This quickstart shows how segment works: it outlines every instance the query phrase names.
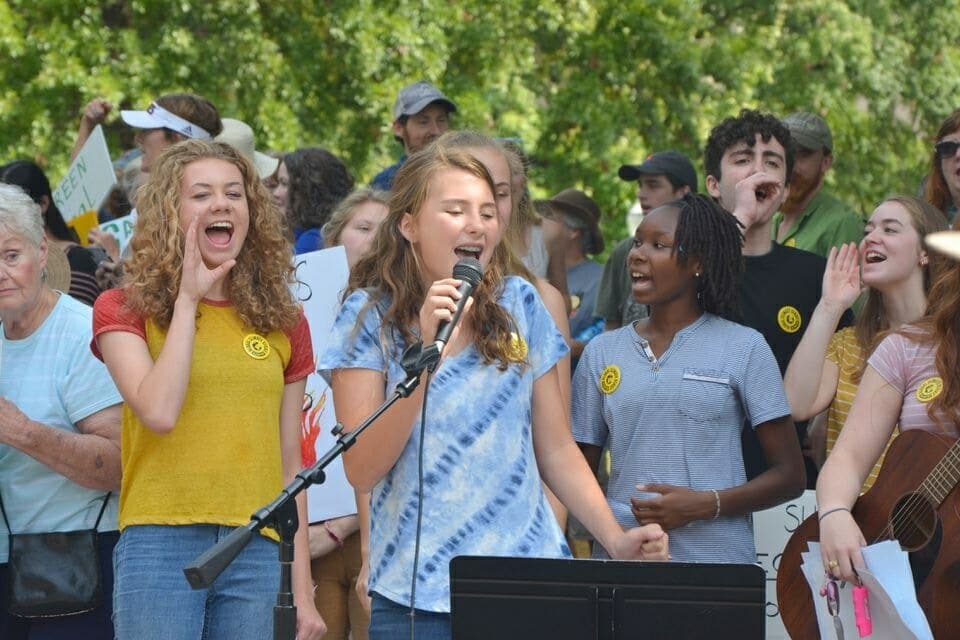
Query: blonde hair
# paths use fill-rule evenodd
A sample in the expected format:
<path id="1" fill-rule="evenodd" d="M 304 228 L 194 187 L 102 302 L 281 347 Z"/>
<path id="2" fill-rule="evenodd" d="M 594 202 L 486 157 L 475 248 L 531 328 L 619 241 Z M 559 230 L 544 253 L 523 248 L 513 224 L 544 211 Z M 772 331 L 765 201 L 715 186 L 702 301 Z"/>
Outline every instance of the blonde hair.
<path id="1" fill-rule="evenodd" d="M 325 246 L 329 247 L 338 245 L 340 236 L 343 230 L 349 222 L 358 207 L 368 202 L 373 202 L 381 204 L 389 208 L 389 193 L 369 187 L 362 187 L 355 190 L 342 200 L 334 210 L 329 219 L 323 226 L 321 231 L 323 236 Z"/>
<path id="2" fill-rule="evenodd" d="M 435 173 L 448 168 L 460 169 L 485 181 L 494 195 L 494 182 L 484 165 L 464 149 L 448 147 L 446 134 L 422 150 L 411 155 L 397 172 L 391 194 L 388 215 L 379 228 L 372 249 L 352 270 L 345 296 L 358 289 L 368 289 L 371 300 L 360 313 L 357 328 L 372 307 L 389 303 L 383 314 L 383 328 L 387 339 L 407 345 L 413 344 L 416 339 L 413 333 L 426 292 L 417 252 L 399 230 L 404 214 L 419 216 Z M 475 345 L 485 363 L 497 362 L 500 369 L 504 370 L 517 359 L 511 334 L 517 331 L 515 320 L 498 302 L 511 253 L 508 246 L 501 241 L 496 245 L 480 285 L 475 289 L 472 321 L 475 332 Z"/>
<path id="3" fill-rule="evenodd" d="M 204 159 L 223 160 L 236 166 L 242 175 L 249 213 L 249 228 L 244 244 L 228 277 L 227 285 L 229 298 L 244 324 L 261 333 L 291 328 L 297 323 L 300 312 L 289 287 L 293 279 L 292 248 L 283 228 L 281 216 L 273 206 L 269 195 L 253 165 L 229 144 L 213 141 L 189 140 L 171 146 L 162 153 L 148 180 L 138 191 L 138 220 L 131 244 L 132 256 L 125 265 L 128 306 L 140 315 L 153 319 L 161 328 L 169 327 L 182 276 L 185 230 L 180 225 L 181 194 L 183 174 L 188 165 Z"/>

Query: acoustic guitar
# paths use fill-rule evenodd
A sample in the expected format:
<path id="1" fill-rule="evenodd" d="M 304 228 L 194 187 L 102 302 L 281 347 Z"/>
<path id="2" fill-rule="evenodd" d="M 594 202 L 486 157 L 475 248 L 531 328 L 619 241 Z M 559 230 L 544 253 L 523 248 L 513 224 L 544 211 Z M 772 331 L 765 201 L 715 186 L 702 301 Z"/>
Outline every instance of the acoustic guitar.
<path id="1" fill-rule="evenodd" d="M 891 444 L 877 479 L 872 488 L 858 499 L 851 512 L 868 544 L 894 538 L 910 553 L 912 564 L 925 559 L 930 570 L 919 589 L 918 598 L 936 639 L 960 639 L 960 492 L 955 490 L 960 479 L 960 442 L 956 439 L 919 430 L 910 430 L 901 433 Z M 819 634 L 811 589 L 801 571 L 801 552 L 807 551 L 807 541 L 819 541 L 818 514 L 814 513 L 803 522 L 792 535 L 781 556 L 777 578 L 778 605 L 784 625 L 793 640 L 815 640 Z"/>

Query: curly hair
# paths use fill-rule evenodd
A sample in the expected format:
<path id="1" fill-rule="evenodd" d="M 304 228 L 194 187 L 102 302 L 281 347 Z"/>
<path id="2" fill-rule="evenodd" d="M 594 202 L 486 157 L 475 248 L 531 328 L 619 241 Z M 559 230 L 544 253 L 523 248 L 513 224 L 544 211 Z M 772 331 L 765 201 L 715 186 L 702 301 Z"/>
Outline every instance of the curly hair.
<path id="1" fill-rule="evenodd" d="M 183 174 L 187 166 L 200 160 L 217 159 L 236 165 L 242 175 L 249 213 L 249 230 L 235 265 L 229 272 L 227 285 L 229 297 L 244 324 L 261 333 L 292 328 L 297 323 L 300 311 L 290 288 L 293 278 L 292 247 L 284 231 L 281 220 L 254 166 L 230 145 L 214 141 L 188 140 L 170 147 L 162 153 L 149 179 L 138 191 L 138 219 L 131 243 L 132 255 L 125 263 L 125 287 L 129 307 L 140 315 L 151 319 L 164 329 L 169 327 L 181 282 L 185 232 L 180 223 Z"/>
<path id="2" fill-rule="evenodd" d="M 684 268 L 691 258 L 697 258 L 701 265 L 701 275 L 698 281 L 698 297 L 701 308 L 705 311 L 729 319 L 736 319 L 739 295 L 739 282 L 743 267 L 742 249 L 743 237 L 738 220 L 709 197 L 695 193 L 687 193 L 681 198 L 662 206 L 678 208 L 679 212 L 674 237 L 674 253 L 680 266 Z"/>
<path id="3" fill-rule="evenodd" d="M 335 207 L 354 189 L 354 179 L 342 161 L 330 151 L 321 147 L 300 148 L 286 155 L 281 159 L 289 174 L 289 186 L 287 207 L 291 223 L 295 229 L 308 229 L 322 227 L 329 219 Z"/>
<path id="4" fill-rule="evenodd" d="M 858 344 L 863 354 L 870 354 L 888 333 L 892 327 L 884 305 L 882 292 L 869 286 L 866 301 L 855 322 L 855 333 Z M 923 237 L 930 233 L 947 229 L 948 223 L 942 212 L 930 204 L 915 197 L 903 195 L 893 195 L 881 202 L 879 206 L 891 202 L 899 204 L 908 212 L 912 226 L 922 242 Z M 923 273 L 923 288 L 925 296 L 929 296 L 932 283 L 939 278 L 947 266 L 947 260 L 935 253 L 930 252 L 926 265 L 921 266 Z M 853 377 L 853 381 L 858 383 L 867 365 L 866 356 L 861 362 L 859 370 Z"/>
<path id="5" fill-rule="evenodd" d="M 795 156 L 795 146 L 788 128 L 772 114 L 746 109 L 742 109 L 737 117 L 728 117 L 712 129 L 705 148 L 705 166 L 706 174 L 720 180 L 721 176 L 721 161 L 726 151 L 738 143 L 744 143 L 752 148 L 756 143 L 758 133 L 764 142 L 769 142 L 771 138 L 775 139 L 784 147 L 786 164 L 785 183 L 789 185 Z"/>
<path id="6" fill-rule="evenodd" d="M 409 213 L 415 217 L 420 215 L 435 174 L 444 169 L 459 169 L 485 181 L 494 195 L 494 182 L 484 165 L 464 149 L 448 146 L 449 139 L 445 135 L 409 157 L 397 172 L 391 193 L 388 215 L 379 228 L 372 249 L 352 270 L 344 298 L 356 289 L 367 289 L 372 297 L 361 313 L 357 325 L 361 325 L 363 315 L 376 306 L 388 305 L 383 315 L 383 325 L 388 339 L 397 340 L 404 346 L 416 342 L 415 329 L 426 292 L 417 246 L 412 244 L 401 234 L 400 227 L 404 215 Z M 495 247 L 480 284 L 475 291 L 471 319 L 475 333 L 475 346 L 486 364 L 495 363 L 502 371 L 516 361 L 512 335 L 517 329 L 515 320 L 498 302 L 510 257 L 509 247 L 501 240 Z"/>
<path id="7" fill-rule="evenodd" d="M 960 368 L 960 262 L 953 261 L 937 278 L 930 289 L 928 314 L 912 326 L 904 328 L 900 333 L 917 342 L 934 346 L 936 368 L 943 382 L 943 390 L 927 406 L 928 416 L 943 430 L 949 424 L 960 425 L 960 378 L 955 374 Z"/>
<path id="8" fill-rule="evenodd" d="M 389 207 L 389 193 L 369 187 L 361 187 L 352 192 L 337 205 L 327 222 L 323 225 L 322 229 L 325 245 L 329 247 L 338 245 L 340 241 L 340 235 L 351 219 L 356 209 L 367 202 L 373 202 Z"/>
<path id="9" fill-rule="evenodd" d="M 927 202 L 944 212 L 954 203 L 946 183 L 943 173 L 941 161 L 935 149 L 932 149 L 930 157 L 930 166 L 924 196 Z M 942 122 L 934 140 L 935 144 L 940 141 L 946 136 L 960 130 L 960 109 L 957 109 Z"/>

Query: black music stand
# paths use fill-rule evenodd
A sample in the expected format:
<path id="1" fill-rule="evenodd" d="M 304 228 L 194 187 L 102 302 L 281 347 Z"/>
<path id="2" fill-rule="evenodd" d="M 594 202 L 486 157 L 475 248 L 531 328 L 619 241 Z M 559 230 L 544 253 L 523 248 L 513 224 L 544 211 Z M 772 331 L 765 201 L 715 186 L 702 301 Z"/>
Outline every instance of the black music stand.
<path id="1" fill-rule="evenodd" d="M 637 562 L 461 556 L 450 562 L 452 630 L 453 640 L 537 640 L 624 640 L 651 639 L 690 640 L 723 638 L 762 639 L 765 634 L 765 574 L 761 567 L 754 565 Z"/>

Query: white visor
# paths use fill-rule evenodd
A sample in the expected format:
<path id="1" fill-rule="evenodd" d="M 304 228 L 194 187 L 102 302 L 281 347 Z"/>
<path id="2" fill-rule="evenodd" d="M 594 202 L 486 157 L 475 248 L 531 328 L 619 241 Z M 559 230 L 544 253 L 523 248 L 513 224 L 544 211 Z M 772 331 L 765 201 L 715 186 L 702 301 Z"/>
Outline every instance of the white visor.
<path id="1" fill-rule="evenodd" d="M 133 127 L 143 129 L 151 129 L 166 128 L 189 138 L 206 140 L 212 137 L 207 131 L 167 110 L 154 101 L 146 111 L 139 111 L 127 110 L 121 111 L 121 117 L 124 122 Z"/>

